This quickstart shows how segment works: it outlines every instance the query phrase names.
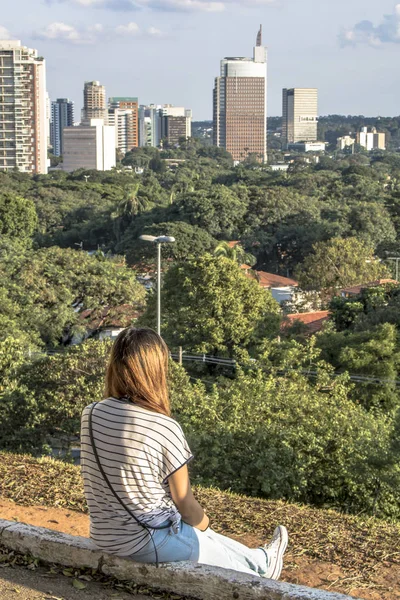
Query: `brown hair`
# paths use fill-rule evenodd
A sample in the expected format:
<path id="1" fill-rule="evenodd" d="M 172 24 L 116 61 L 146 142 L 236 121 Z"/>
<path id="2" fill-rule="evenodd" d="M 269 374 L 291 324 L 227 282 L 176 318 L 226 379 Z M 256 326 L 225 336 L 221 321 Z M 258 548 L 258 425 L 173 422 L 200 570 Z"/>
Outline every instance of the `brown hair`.
<path id="1" fill-rule="evenodd" d="M 129 327 L 119 334 L 112 348 L 106 376 L 106 396 L 118 398 L 126 397 L 139 406 L 161 414 L 170 415 L 170 407 L 167 381 L 169 353 L 166 344 L 156 332 L 148 328 L 139 328 Z"/>

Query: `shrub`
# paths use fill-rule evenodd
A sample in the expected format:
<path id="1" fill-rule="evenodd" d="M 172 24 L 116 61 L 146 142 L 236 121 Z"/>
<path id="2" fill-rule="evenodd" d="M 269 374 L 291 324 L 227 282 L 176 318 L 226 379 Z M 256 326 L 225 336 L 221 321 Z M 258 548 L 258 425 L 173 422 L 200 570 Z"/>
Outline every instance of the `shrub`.
<path id="1" fill-rule="evenodd" d="M 274 369 L 267 371 L 249 361 L 248 368 L 238 371 L 234 379 L 219 378 L 211 387 L 199 381 L 193 383 L 183 368 L 171 362 L 170 381 L 173 414 L 182 425 L 195 456 L 191 469 L 193 481 L 249 495 L 339 507 L 349 512 L 362 511 L 388 517 L 399 517 L 400 449 L 398 442 L 400 416 L 373 414 L 349 398 L 350 385 L 345 377 L 332 380 L 328 372 L 321 371 L 315 384 L 297 372 L 282 378 Z M 110 343 L 89 341 L 62 354 L 44 358 L 22 367 L 18 374 L 18 385 L 2 394 L 0 406 L 0 449 L 35 453 L 43 452 L 50 438 L 55 436 L 67 440 L 79 434 L 81 413 L 84 406 L 103 397 L 103 376 Z"/>

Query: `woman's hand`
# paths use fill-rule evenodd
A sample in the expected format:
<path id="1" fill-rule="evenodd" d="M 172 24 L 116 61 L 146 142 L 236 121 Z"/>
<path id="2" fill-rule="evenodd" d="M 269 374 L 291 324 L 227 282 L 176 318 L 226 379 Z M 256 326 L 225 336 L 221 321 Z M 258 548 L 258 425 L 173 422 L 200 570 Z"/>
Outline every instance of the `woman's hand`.
<path id="1" fill-rule="evenodd" d="M 168 482 L 173 500 L 179 511 L 182 517 L 183 521 L 201 531 L 205 531 L 209 526 L 209 519 L 200 505 L 194 497 L 191 487 L 190 482 L 187 465 L 184 465 L 177 471 L 168 478 Z"/>

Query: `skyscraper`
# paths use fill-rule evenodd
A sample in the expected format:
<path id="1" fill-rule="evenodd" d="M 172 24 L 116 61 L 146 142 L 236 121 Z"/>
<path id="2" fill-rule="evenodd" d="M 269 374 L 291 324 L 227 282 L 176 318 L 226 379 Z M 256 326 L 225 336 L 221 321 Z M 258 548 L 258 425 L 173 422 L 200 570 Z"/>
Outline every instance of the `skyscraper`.
<path id="1" fill-rule="evenodd" d="M 262 46 L 262 27 L 260 27 L 252 58 L 234 57 L 228 57 L 222 60 L 220 76 L 216 78 L 214 92 L 214 145 L 225 148 L 237 162 L 243 161 L 249 155 L 255 155 L 259 161 L 265 162 L 267 157 L 267 63 L 266 48 Z"/>
<path id="2" fill-rule="evenodd" d="M 109 125 L 114 125 L 116 129 L 117 143 L 117 147 L 121 152 L 125 153 L 139 146 L 139 130 L 138 115 L 139 109 L 138 102 L 138 98 L 134 97 L 113 97 L 109 99 L 108 118 Z"/>
<path id="3" fill-rule="evenodd" d="M 84 83 L 84 107 L 82 111 L 82 124 L 88 124 L 91 119 L 103 119 L 104 123 L 107 124 L 107 117 L 108 117 L 106 101 L 106 91 L 104 86 L 100 85 L 100 81 L 90 81 Z"/>
<path id="4" fill-rule="evenodd" d="M 318 90 L 315 88 L 294 88 L 283 90 L 283 110 L 282 141 L 285 148 L 290 144 L 300 142 L 315 142 L 318 138 Z"/>
<path id="5" fill-rule="evenodd" d="M 70 127 L 74 125 L 74 103 L 70 100 L 66 98 L 61 98 L 51 103 L 51 114 L 50 137 L 50 142 L 55 156 L 59 156 L 63 155 L 64 148 L 63 147 L 63 129 L 66 127 Z"/>
<path id="6" fill-rule="evenodd" d="M 12 40 L 0 41 L 0 170 L 17 169 L 23 172 L 47 174 L 47 138 L 46 77 L 45 62 L 43 58 L 39 56 L 36 50 L 22 46 L 20 41 Z"/>

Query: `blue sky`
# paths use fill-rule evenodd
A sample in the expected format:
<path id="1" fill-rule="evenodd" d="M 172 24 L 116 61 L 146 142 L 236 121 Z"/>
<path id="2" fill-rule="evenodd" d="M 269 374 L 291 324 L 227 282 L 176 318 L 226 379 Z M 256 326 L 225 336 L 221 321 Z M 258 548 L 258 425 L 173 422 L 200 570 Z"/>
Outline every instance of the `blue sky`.
<path id="1" fill-rule="evenodd" d="M 268 48 L 269 64 L 269 115 L 281 115 L 281 91 L 283 87 L 318 87 L 320 92 L 320 114 L 400 115 L 400 80 L 399 73 L 400 43 L 400 5 L 394 0 L 0 0 L 0 38 L 21 39 L 24 45 L 36 48 L 46 58 L 48 88 L 51 98 L 69 97 L 75 101 L 78 115 L 82 102 L 83 81 L 100 80 L 106 87 L 108 96 L 138 96 L 141 103 L 169 103 L 192 107 L 195 119 L 212 118 L 212 92 L 214 77 L 218 75 L 220 59 L 226 56 L 251 56 L 259 24 L 263 24 L 265 44 Z"/>

